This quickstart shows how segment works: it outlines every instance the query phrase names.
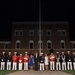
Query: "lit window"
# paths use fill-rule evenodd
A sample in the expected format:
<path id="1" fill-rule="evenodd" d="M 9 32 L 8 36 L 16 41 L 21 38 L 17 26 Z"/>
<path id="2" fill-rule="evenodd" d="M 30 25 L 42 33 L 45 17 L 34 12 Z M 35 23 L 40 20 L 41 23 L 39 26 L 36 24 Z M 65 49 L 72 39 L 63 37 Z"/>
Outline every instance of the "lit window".
<path id="1" fill-rule="evenodd" d="M 39 35 L 43 36 L 43 31 L 42 30 L 38 30 L 38 36 L 41 36 Z"/>
<path id="2" fill-rule="evenodd" d="M 30 30 L 29 32 L 29 36 L 34 36 L 34 30 Z"/>
<path id="3" fill-rule="evenodd" d="M 17 30 L 15 30 L 15 36 L 18 36 L 19 35 L 19 31 Z"/>
<path id="4" fill-rule="evenodd" d="M 20 49 L 21 45 L 21 43 L 18 39 L 16 42 L 16 49 Z"/>
<path id="5" fill-rule="evenodd" d="M 29 48 L 32 49 L 34 48 L 34 43 L 31 39 L 31 41 L 29 41 Z"/>
<path id="6" fill-rule="evenodd" d="M 23 30 L 19 30 L 19 36 L 23 36 Z"/>
<path id="7" fill-rule="evenodd" d="M 60 48 L 64 49 L 65 47 L 65 42 L 66 41 L 62 40 L 60 42 Z"/>
<path id="8" fill-rule="evenodd" d="M 46 36 L 51 36 L 51 30 L 47 30 L 46 34 L 48 35 Z"/>
<path id="9" fill-rule="evenodd" d="M 61 36 L 61 30 L 57 30 L 58 37 L 59 36 Z"/>
<path id="10" fill-rule="evenodd" d="M 47 49 L 52 49 L 52 43 L 49 39 L 47 42 Z"/>
<path id="11" fill-rule="evenodd" d="M 65 36 L 66 34 L 66 30 L 62 30 L 62 36 Z"/>

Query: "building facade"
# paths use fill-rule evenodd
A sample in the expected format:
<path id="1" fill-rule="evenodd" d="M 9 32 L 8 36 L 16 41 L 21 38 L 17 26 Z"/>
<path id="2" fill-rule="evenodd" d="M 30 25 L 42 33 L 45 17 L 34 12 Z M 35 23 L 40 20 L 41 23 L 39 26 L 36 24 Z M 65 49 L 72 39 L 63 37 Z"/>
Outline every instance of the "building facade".
<path id="1" fill-rule="evenodd" d="M 69 22 L 59 21 L 59 22 L 57 21 L 55 22 L 41 22 L 41 31 L 39 29 L 39 23 L 37 22 L 12 22 L 12 30 L 11 41 L 4 41 L 6 42 L 2 41 L 0 43 L 0 50 L 10 51 L 14 52 L 13 51 L 21 52 L 20 53 L 22 52 L 23 54 L 25 51 L 29 51 L 27 52 L 32 53 L 39 52 L 39 43 L 41 42 L 41 49 L 42 49 L 41 51 L 45 53 L 49 53 L 51 48 L 52 50 L 53 48 L 54 52 L 59 51 L 59 52 L 64 51 L 65 51 L 65 52 L 69 50 L 74 51 L 75 47 L 75 42 L 70 40 L 69 27 Z M 40 42 L 39 39 L 40 32 L 41 32 L 41 40 Z"/>

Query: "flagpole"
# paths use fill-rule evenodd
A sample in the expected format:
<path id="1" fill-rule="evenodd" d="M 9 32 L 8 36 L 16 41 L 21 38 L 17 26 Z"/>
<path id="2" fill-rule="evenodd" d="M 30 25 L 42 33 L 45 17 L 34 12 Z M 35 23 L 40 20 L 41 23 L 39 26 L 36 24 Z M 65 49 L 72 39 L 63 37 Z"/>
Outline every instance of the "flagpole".
<path id="1" fill-rule="evenodd" d="M 41 0 L 39 0 L 39 56 L 41 52 Z"/>

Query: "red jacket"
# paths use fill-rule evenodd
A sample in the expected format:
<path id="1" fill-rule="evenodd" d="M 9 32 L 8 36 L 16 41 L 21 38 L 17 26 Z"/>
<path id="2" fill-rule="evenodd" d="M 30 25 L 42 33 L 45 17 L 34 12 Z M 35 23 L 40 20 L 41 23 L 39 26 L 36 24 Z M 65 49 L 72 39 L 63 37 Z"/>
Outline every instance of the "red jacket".
<path id="1" fill-rule="evenodd" d="M 24 59 L 24 62 L 29 62 L 29 56 L 27 55 L 25 55 L 23 59 Z"/>
<path id="2" fill-rule="evenodd" d="M 17 62 L 18 56 L 14 55 L 12 57 L 12 61 L 15 62 Z"/>
<path id="3" fill-rule="evenodd" d="M 19 57 L 18 60 L 19 63 L 23 63 L 23 57 Z"/>

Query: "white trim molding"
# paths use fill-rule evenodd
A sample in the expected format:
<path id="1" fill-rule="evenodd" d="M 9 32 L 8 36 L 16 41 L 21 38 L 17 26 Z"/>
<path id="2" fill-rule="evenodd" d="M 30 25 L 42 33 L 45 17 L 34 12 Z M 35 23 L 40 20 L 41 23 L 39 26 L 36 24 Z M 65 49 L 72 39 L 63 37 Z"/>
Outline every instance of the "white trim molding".
<path id="1" fill-rule="evenodd" d="M 71 41 L 69 42 L 74 44 L 75 42 L 75 41 Z"/>

